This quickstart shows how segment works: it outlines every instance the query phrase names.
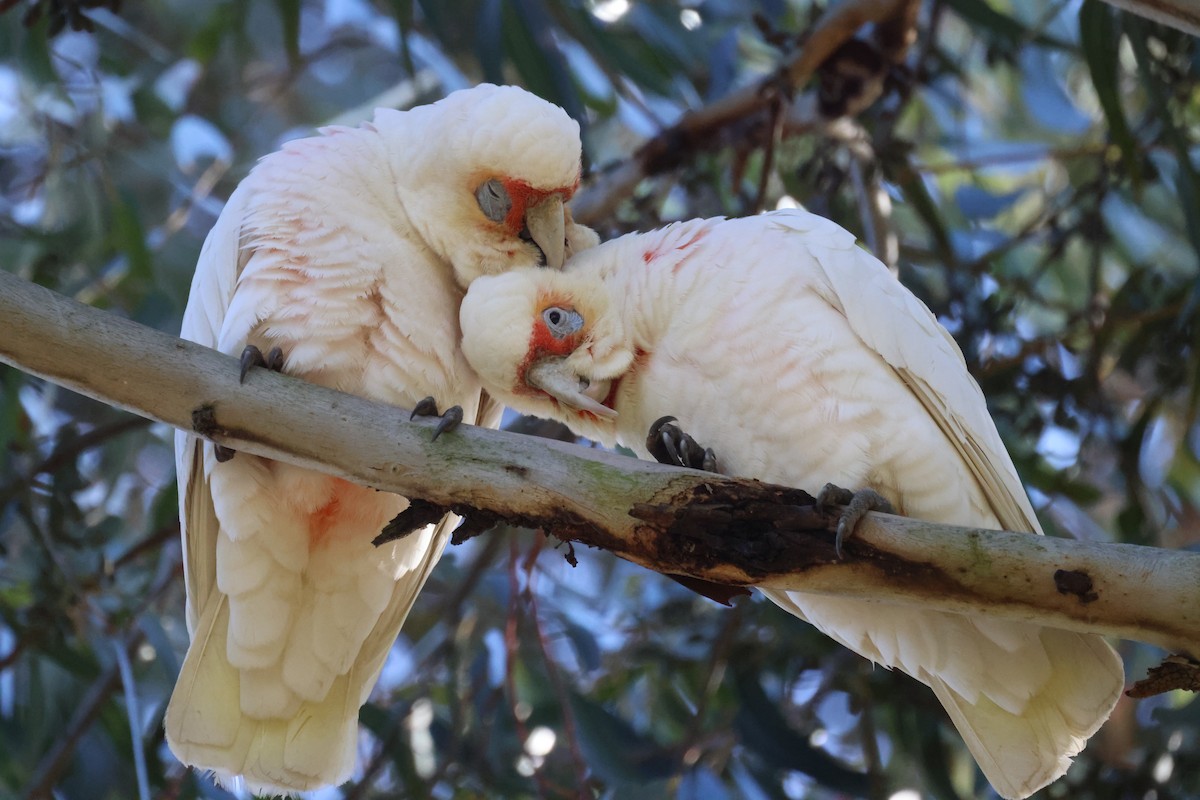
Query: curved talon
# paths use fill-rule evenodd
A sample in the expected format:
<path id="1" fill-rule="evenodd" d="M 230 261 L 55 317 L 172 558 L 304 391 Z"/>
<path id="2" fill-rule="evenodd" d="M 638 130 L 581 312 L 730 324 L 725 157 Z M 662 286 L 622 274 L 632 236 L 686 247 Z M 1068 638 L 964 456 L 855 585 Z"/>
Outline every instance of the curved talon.
<path id="1" fill-rule="evenodd" d="M 647 451 L 660 463 L 717 473 L 716 457 L 712 448 L 703 448 L 677 424 L 677 419 L 672 416 L 664 416 L 655 421 L 650 427 L 646 442 Z"/>
<path id="2" fill-rule="evenodd" d="M 678 430 L 675 426 L 671 426 L 660 432 L 660 440 L 670 463 L 674 465 L 683 466 L 684 458 L 681 454 L 675 443 L 675 438 L 672 434 L 673 430 L 677 435 Z"/>
<path id="3" fill-rule="evenodd" d="M 229 461 L 236 455 L 236 451 L 234 449 L 214 443 L 214 450 L 215 460 L 219 463 L 224 463 Z"/>
<path id="4" fill-rule="evenodd" d="M 419 416 L 441 417 L 435 429 L 431 441 L 435 441 L 442 433 L 453 430 L 462 423 L 464 416 L 463 408 L 458 405 L 452 406 L 444 412 L 439 412 L 436 402 L 432 396 L 421 399 L 414 407 L 410 416 L 410 421 Z"/>
<path id="5" fill-rule="evenodd" d="M 410 422 L 418 416 L 439 416 L 435 399 L 431 396 L 427 396 L 414 405 L 410 418 Z"/>
<path id="6" fill-rule="evenodd" d="M 439 422 L 435 429 L 431 441 L 436 441 L 439 436 L 444 432 L 453 430 L 459 426 L 463 420 L 464 414 L 462 407 L 457 404 L 447 409 L 442 414 Z"/>
<path id="7" fill-rule="evenodd" d="M 240 368 L 239 383 L 244 383 L 246 376 L 251 368 L 258 366 L 267 368 L 268 370 L 278 372 L 282 371 L 284 361 L 282 349 L 277 346 L 271 348 L 265 357 L 256 345 L 247 345 L 243 350 L 240 357 Z"/>
<path id="8" fill-rule="evenodd" d="M 274 346 L 269 351 L 265 360 L 265 365 L 268 370 L 276 372 L 281 372 L 284 364 L 283 350 L 278 346 Z"/>
<path id="9" fill-rule="evenodd" d="M 657 462 L 668 464 L 676 464 L 677 462 L 672 452 L 673 446 L 668 444 L 669 438 L 663 431 L 666 426 L 676 421 L 676 417 L 667 415 L 658 419 L 650 426 L 645 443 L 647 449 Z"/>
<path id="10" fill-rule="evenodd" d="M 864 515 L 871 511 L 879 511 L 885 513 L 895 513 L 890 501 L 874 490 L 867 487 L 854 492 L 828 482 L 819 492 L 815 501 L 815 506 L 818 511 L 826 511 L 830 506 L 837 505 L 846 506 L 845 510 L 839 517 L 835 539 L 835 553 L 840 560 L 844 557 L 843 542 L 852 536 L 858 524 Z"/>

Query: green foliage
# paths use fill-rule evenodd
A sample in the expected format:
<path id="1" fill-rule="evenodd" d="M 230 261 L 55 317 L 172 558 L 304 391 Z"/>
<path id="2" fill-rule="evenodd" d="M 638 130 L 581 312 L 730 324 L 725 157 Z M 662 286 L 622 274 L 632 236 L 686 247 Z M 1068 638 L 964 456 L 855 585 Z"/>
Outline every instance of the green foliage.
<path id="1" fill-rule="evenodd" d="M 1091 0 L 1078 4 L 949 0 L 925 4 L 912 52 L 887 78 L 882 96 L 845 127 L 789 123 L 768 156 L 768 120 L 752 115 L 706 141 L 677 143 L 674 170 L 644 179 L 597 226 L 605 237 L 695 215 L 743 215 L 790 197 L 868 239 L 880 234 L 862 213 L 882 191 L 894 206 L 884 226 L 899 241 L 899 273 L 957 336 L 1050 532 L 1184 549 L 1200 546 L 1200 378 L 1197 321 L 1200 311 L 1200 86 L 1195 39 Z M 0 265 L 57 290 L 170 331 L 177 331 L 195 259 L 223 200 L 261 154 L 342 114 L 357 122 L 386 91 L 412 105 L 481 79 L 519 83 L 563 105 L 584 124 L 589 186 L 683 113 L 761 77 L 785 58 L 817 9 L 780 0 L 432 0 L 192 3 L 161 0 L 137 4 L 29 3 L 0 17 Z M 365 754 L 359 779 L 322 797 L 883 798 L 907 786 L 937 799 L 987 796 L 987 788 L 933 696 L 907 677 L 874 668 L 768 604 L 745 598 L 727 610 L 604 553 L 580 552 L 573 570 L 540 534 L 501 531 L 448 552 L 416 605 L 378 690 L 361 712 Z M 186 646 L 171 433 L 0 366 L 0 796 L 137 797 L 139 749 L 151 796 L 229 797 L 173 760 L 162 739 L 161 716 Z M 1176 694 L 1122 706 L 1048 798 L 1200 797 L 1200 703 Z M 1159 653 L 1124 642 L 1129 675 L 1139 677 Z M 85 8 L 96 33 L 75 32 L 53 11 Z M 40 21 L 26 29 L 21 14 L 45 5 Z"/>

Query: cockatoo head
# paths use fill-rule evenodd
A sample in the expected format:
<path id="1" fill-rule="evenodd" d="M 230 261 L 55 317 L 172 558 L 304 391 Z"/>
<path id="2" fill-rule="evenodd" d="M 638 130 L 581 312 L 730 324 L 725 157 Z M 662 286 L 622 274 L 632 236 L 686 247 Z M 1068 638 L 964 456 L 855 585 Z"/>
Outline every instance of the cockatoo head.
<path id="1" fill-rule="evenodd" d="M 561 109 L 518 87 L 485 84 L 452 93 L 440 101 L 405 112 L 402 124 L 388 124 L 394 117 L 384 112 L 377 113 L 375 124 L 387 139 L 405 214 L 435 254 L 452 265 L 457 282 L 465 288 L 476 277 L 528 266 L 561 267 L 568 253 L 597 243 L 595 233 L 574 223 L 564 205 L 579 185 L 581 150 L 578 124 Z"/>
<path id="2" fill-rule="evenodd" d="M 470 287 L 459 309 L 463 352 L 488 391 L 497 398 L 531 413 L 563 421 L 582 434 L 609 444 L 614 438 L 616 412 L 613 408 L 619 381 L 633 363 L 635 354 L 625 328 L 601 276 L 590 270 L 573 270 L 570 264 L 566 273 L 542 269 L 526 269 L 478 279 Z"/>

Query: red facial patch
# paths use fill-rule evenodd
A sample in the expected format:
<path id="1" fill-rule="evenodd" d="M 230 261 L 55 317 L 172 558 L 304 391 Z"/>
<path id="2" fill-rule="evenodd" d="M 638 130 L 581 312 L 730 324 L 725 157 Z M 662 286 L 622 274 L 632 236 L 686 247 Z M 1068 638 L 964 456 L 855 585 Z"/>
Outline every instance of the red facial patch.
<path id="1" fill-rule="evenodd" d="M 550 307 L 558 307 L 568 310 L 575 310 L 566 300 L 558 300 L 551 296 L 540 298 L 536 305 L 537 315 L 533 322 L 528 343 L 526 355 L 517 368 L 517 392 L 530 396 L 540 396 L 546 393 L 529 386 L 526 380 L 526 373 L 533 364 L 543 358 L 553 356 L 569 356 L 578 346 L 584 335 L 584 329 L 561 338 L 557 337 L 549 330 L 543 317 L 543 312 Z"/>
<path id="2" fill-rule="evenodd" d="M 518 235 L 525 226 L 525 216 L 529 208 L 537 205 L 552 195 L 560 195 L 565 202 L 573 194 L 575 187 L 546 190 L 536 189 L 526 182 L 502 177 L 500 181 L 508 193 L 512 203 L 510 210 L 503 223 L 506 229 L 514 236 Z"/>

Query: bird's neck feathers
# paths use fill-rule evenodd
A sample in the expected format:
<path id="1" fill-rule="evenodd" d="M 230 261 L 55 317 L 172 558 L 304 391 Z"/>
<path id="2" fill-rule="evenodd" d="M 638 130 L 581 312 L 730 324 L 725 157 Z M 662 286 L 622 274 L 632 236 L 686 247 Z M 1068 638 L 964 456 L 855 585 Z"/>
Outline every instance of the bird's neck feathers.
<path id="1" fill-rule="evenodd" d="M 705 270 L 710 268 L 708 253 L 710 238 L 721 219 L 716 218 L 675 223 L 657 231 L 631 234 L 606 243 L 577 257 L 573 263 L 594 273 L 596 280 L 602 283 L 614 316 L 623 320 L 631 349 L 651 350 L 665 333 L 681 303 L 695 286 L 702 284 Z"/>

